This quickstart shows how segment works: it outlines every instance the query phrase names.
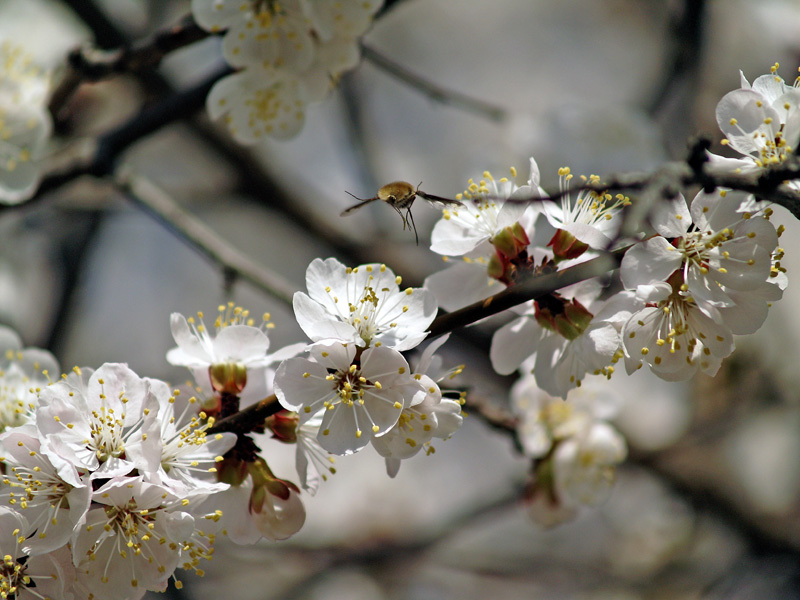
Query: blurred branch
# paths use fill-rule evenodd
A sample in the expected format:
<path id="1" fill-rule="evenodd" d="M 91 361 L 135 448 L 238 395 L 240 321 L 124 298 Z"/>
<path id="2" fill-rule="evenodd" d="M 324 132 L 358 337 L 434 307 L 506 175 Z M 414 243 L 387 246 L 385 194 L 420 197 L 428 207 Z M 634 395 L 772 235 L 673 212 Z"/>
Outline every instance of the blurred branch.
<path id="1" fill-rule="evenodd" d="M 104 215 L 103 211 L 81 211 L 77 214 L 57 214 L 53 221 L 60 224 L 66 221 L 70 223 L 69 234 L 62 239 L 59 244 L 59 261 L 64 271 L 63 289 L 59 298 L 56 312 L 46 346 L 57 356 L 61 355 L 63 345 L 71 324 L 69 319 L 72 303 L 78 291 L 81 277 L 89 255 L 89 250 L 102 226 Z"/>
<path id="2" fill-rule="evenodd" d="M 415 562 L 425 559 L 424 553 L 430 551 L 453 536 L 461 535 L 466 530 L 480 525 L 487 518 L 506 515 L 519 504 L 524 490 L 520 485 L 513 485 L 493 497 L 478 500 L 475 505 L 456 511 L 452 511 L 440 521 L 425 528 L 425 533 L 413 542 L 390 542 L 380 539 L 372 543 L 347 544 L 333 547 L 293 549 L 315 566 L 310 572 L 282 594 L 284 598 L 296 598 L 315 597 L 308 594 L 315 583 L 337 569 L 356 567 L 360 568 L 381 567 L 387 564 L 397 569 L 399 561 L 410 560 Z M 283 552 L 292 551 L 285 548 Z"/>
<path id="3" fill-rule="evenodd" d="M 263 267 L 227 243 L 209 227 L 194 216 L 181 208 L 169 195 L 146 178 L 124 168 L 115 177 L 115 184 L 127 197 L 154 217 L 186 243 L 209 259 L 221 269 L 226 280 L 242 279 L 249 282 L 266 293 L 291 305 L 295 287 L 277 274 Z"/>
<path id="4" fill-rule="evenodd" d="M 255 158 L 250 150 L 233 141 L 230 136 L 204 121 L 189 119 L 204 101 L 203 97 L 193 106 L 186 106 L 183 113 L 175 116 L 189 121 L 189 126 L 200 139 L 213 148 L 238 175 L 239 183 L 238 190 L 260 204 L 285 214 L 336 250 L 337 254 L 352 263 L 367 262 L 367 249 L 349 241 L 329 225 L 329 215 L 322 217 L 309 211 L 265 172 L 264 165 Z M 91 0 L 68 0 L 69 5 L 93 30 L 98 46 L 106 48 L 126 47 L 131 45 L 125 36 Z M 43 180 L 44 191 L 55 189 L 81 175 L 95 172 L 91 157 L 86 157 L 54 170 Z M 145 69 L 132 72 L 150 94 L 167 95 L 174 92 L 170 83 L 156 71 Z M 188 40 L 192 35 L 199 36 L 200 32 L 187 33 L 176 33 L 176 40 Z M 232 71 L 223 69 L 209 80 L 213 82 Z M 152 37 L 151 42 L 160 36 L 170 36 L 170 30 Z M 138 119 L 139 124 L 143 124 L 147 119 Z"/>
<path id="5" fill-rule="evenodd" d="M 786 527 L 786 521 L 775 521 L 746 508 L 734 498 L 725 494 L 716 483 L 691 477 L 691 470 L 677 468 L 669 463 L 671 450 L 652 455 L 633 452 L 629 455 L 628 462 L 642 467 L 657 475 L 674 493 L 687 500 L 697 512 L 705 511 L 720 519 L 743 536 L 752 552 L 762 555 L 788 554 L 800 560 L 800 544 L 797 527 Z"/>
<path id="6" fill-rule="evenodd" d="M 436 102 L 457 107 L 484 117 L 496 122 L 504 121 L 508 115 L 507 111 L 501 107 L 443 87 L 419 75 L 366 44 L 362 43 L 361 47 L 364 58 L 391 76 L 416 89 Z"/>
<path id="7" fill-rule="evenodd" d="M 102 177 L 112 174 L 118 159 L 122 153 L 139 140 L 167 125 L 194 113 L 205 105 L 205 99 L 210 89 L 216 81 L 230 72 L 228 69 L 222 69 L 194 87 L 167 97 L 162 101 L 146 108 L 124 123 L 93 140 L 83 140 L 76 142 L 72 151 L 68 151 L 67 160 L 53 166 L 51 171 L 45 174 L 34 198 L 26 203 L 18 206 L 28 206 L 53 191 L 84 175 Z M 2 206 L 0 210 L 14 210 L 16 206 Z"/>
<path id="8" fill-rule="evenodd" d="M 104 50 L 88 47 L 74 49 L 68 56 L 66 72 L 51 96 L 49 110 L 56 119 L 77 88 L 84 82 L 96 82 L 121 73 L 135 73 L 156 68 L 167 54 L 173 51 L 206 38 L 210 34 L 195 24 L 191 17 L 187 16 L 175 25 L 131 46 L 123 45 L 115 50 Z"/>
<path id="9" fill-rule="evenodd" d="M 673 89 L 679 84 L 687 81 L 691 83 L 695 80 L 699 66 L 703 63 L 700 55 L 702 48 L 706 0 L 683 0 L 680 13 L 674 16 L 670 25 L 670 36 L 667 60 L 668 64 L 664 71 L 667 75 L 659 79 L 659 86 L 652 95 L 646 107 L 648 114 L 652 115 L 658 113 L 665 105 Z"/>
<path id="10" fill-rule="evenodd" d="M 397 7 L 402 4 L 409 0 L 385 0 L 385 1 L 379 10 L 375 15 L 375 21 L 383 17 Z"/>

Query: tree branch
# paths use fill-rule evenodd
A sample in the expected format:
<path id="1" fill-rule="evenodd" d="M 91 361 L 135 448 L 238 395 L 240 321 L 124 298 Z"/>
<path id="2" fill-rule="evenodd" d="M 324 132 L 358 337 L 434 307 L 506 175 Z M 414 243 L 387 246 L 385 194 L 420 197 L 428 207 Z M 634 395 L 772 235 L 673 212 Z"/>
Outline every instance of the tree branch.
<path id="1" fill-rule="evenodd" d="M 190 246 L 205 256 L 221 269 L 226 279 L 243 279 L 270 295 L 291 305 L 295 287 L 281 276 L 263 267 L 229 244 L 208 226 L 191 214 L 184 210 L 166 193 L 146 178 L 124 168 L 115 176 L 115 182 L 119 190 L 131 200 L 150 214 Z"/>
<path id="2" fill-rule="evenodd" d="M 51 96 L 49 110 L 56 120 L 62 110 L 78 87 L 85 82 L 96 82 L 125 72 L 136 73 L 156 68 L 167 55 L 173 51 L 201 40 L 211 35 L 196 24 L 188 15 L 175 25 L 131 46 L 124 45 L 114 50 L 101 50 L 93 47 L 77 48 L 68 55 L 66 72 Z"/>
<path id="3" fill-rule="evenodd" d="M 474 113 L 496 122 L 504 121 L 508 115 L 506 109 L 459 92 L 442 87 L 406 68 L 375 49 L 362 43 L 361 47 L 363 57 L 377 67 L 391 76 L 416 89 L 433 100 L 443 104 L 455 106 L 467 111 Z"/>

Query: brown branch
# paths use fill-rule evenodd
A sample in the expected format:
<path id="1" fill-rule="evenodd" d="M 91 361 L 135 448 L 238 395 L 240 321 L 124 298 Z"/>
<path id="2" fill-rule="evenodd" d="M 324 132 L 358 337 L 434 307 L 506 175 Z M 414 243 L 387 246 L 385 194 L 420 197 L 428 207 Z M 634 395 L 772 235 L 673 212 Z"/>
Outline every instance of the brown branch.
<path id="1" fill-rule="evenodd" d="M 67 70 L 51 96 L 49 110 L 56 120 L 79 86 L 85 82 L 96 82 L 123 73 L 135 73 L 156 68 L 169 53 L 208 37 L 210 33 L 196 25 L 190 15 L 175 25 L 133 45 L 112 50 L 102 50 L 92 47 L 79 47 L 68 54 Z"/>
<path id="2" fill-rule="evenodd" d="M 625 250 L 618 250 L 577 265 L 549 274 L 533 276 L 526 281 L 510 287 L 485 299 L 453 312 L 441 314 L 431 324 L 429 338 L 439 336 L 478 321 L 562 288 L 587 279 L 607 273 L 617 268 Z"/>

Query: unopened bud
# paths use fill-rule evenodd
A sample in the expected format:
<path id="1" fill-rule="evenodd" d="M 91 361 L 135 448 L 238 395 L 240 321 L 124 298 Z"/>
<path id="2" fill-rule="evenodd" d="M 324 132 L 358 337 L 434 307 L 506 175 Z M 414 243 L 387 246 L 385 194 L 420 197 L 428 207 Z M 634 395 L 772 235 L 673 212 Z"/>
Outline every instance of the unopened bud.
<path id="1" fill-rule="evenodd" d="M 498 252 L 509 258 L 513 258 L 517 256 L 517 245 L 511 227 L 507 227 L 502 230 L 492 237 L 491 242 Z"/>
<path id="2" fill-rule="evenodd" d="M 297 435 L 296 433 L 299 420 L 297 413 L 284 410 L 267 418 L 265 424 L 267 428 L 273 432 L 273 438 L 285 443 L 290 443 L 292 444 L 297 442 Z"/>
<path id="3" fill-rule="evenodd" d="M 563 337 L 569 340 L 574 340 L 583 333 L 588 326 L 594 316 L 578 302 L 574 300 L 564 304 L 564 313 L 555 317 L 554 322 L 555 330 Z"/>
<path id="4" fill-rule="evenodd" d="M 566 317 L 582 332 L 587 328 L 592 320 L 594 315 L 590 312 L 579 302 L 574 299 L 565 305 L 564 309 Z"/>
<path id="5" fill-rule="evenodd" d="M 246 366 L 242 363 L 219 363 L 213 364 L 209 368 L 209 374 L 212 386 L 215 391 L 235 395 L 240 394 L 244 388 L 247 382 L 247 371 Z"/>
<path id="6" fill-rule="evenodd" d="M 524 228 L 519 222 L 515 222 L 511 229 L 518 246 L 519 246 L 523 249 L 530 245 L 530 241 L 527 233 Z"/>
<path id="7" fill-rule="evenodd" d="M 555 234 L 548 244 L 553 250 L 554 256 L 559 259 L 573 259 L 582 255 L 589 247 L 586 243 L 582 242 L 570 233 L 562 229 L 558 229 Z"/>
<path id="8" fill-rule="evenodd" d="M 219 482 L 226 483 L 232 486 L 239 487 L 248 475 L 247 463 L 236 459 L 226 458 L 216 464 L 217 478 Z"/>
<path id="9" fill-rule="evenodd" d="M 487 273 L 489 277 L 502 281 L 503 281 L 506 275 L 506 265 L 501 257 L 496 252 L 490 259 L 487 268 Z"/>

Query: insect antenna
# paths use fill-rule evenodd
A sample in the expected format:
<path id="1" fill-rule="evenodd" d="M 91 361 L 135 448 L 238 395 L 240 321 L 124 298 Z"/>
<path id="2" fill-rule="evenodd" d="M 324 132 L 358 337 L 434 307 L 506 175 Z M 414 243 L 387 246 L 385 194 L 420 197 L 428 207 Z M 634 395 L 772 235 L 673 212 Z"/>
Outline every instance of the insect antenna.
<path id="1" fill-rule="evenodd" d="M 339 216 L 344 216 L 349 214 L 361 207 L 374 201 L 379 199 L 378 196 L 366 199 L 360 198 L 351 193 L 347 191 L 345 192 L 348 194 L 360 202 L 344 210 Z"/>

